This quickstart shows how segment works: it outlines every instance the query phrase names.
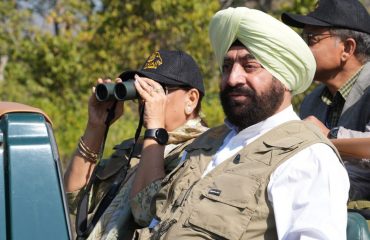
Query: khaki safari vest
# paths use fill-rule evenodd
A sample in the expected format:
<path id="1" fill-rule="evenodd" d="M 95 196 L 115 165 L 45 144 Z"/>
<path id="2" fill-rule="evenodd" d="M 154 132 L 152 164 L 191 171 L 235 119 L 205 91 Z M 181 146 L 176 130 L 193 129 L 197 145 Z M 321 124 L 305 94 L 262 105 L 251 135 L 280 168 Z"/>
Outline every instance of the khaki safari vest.
<path id="1" fill-rule="evenodd" d="M 134 144 L 134 139 L 128 139 L 119 144 L 114 147 L 114 151 L 110 158 L 104 160 L 98 165 L 98 169 L 96 173 L 97 177 L 92 189 L 92 193 L 90 196 L 88 221 L 90 221 L 104 196 L 109 190 L 113 182 L 120 173 L 125 165 L 127 165 L 131 149 Z M 127 226 L 124 228 L 119 228 L 119 237 L 124 236 L 127 238 L 132 235 L 134 230 L 140 227 L 135 223 L 131 213 L 129 201 L 129 193 L 136 173 L 137 167 L 141 157 L 142 143 L 143 139 L 140 138 L 136 146 L 135 147 L 131 161 L 131 167 L 128 171 L 125 180 L 121 183 L 120 191 L 125 191 L 124 196 L 127 202 L 125 212 L 125 216 L 121 216 L 121 224 Z M 184 148 L 194 141 L 194 137 L 180 144 L 170 151 L 165 158 L 165 172 L 166 174 L 172 171 L 177 165 Z M 72 222 L 75 222 L 75 216 L 78 203 L 84 191 L 80 191 L 76 197 L 72 199 L 69 207 L 72 213 L 70 216 Z M 96 232 L 92 231 L 91 236 Z"/>
<path id="2" fill-rule="evenodd" d="M 156 197 L 155 205 L 157 218 L 161 221 L 151 232 L 143 230 L 139 238 L 144 239 L 249 239 L 277 239 L 277 234 L 272 206 L 268 200 L 267 191 L 270 175 L 282 163 L 300 151 L 316 143 L 324 143 L 330 146 L 340 158 L 336 149 L 313 125 L 302 121 L 290 121 L 271 130 L 260 137 L 229 159 L 222 163 L 205 176 L 201 177 L 207 166 L 221 145 L 229 130 L 225 125 L 212 129 L 201 136 L 187 147 L 187 160 L 182 163 L 170 174 L 163 181 L 163 187 Z"/>

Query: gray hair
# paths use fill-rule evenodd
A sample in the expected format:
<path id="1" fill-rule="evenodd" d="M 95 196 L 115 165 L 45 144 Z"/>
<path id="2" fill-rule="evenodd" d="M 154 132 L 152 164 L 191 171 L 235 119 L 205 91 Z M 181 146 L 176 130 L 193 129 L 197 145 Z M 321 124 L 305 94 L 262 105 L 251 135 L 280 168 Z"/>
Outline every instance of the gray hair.
<path id="1" fill-rule="evenodd" d="M 361 63 L 365 63 L 370 60 L 370 34 L 353 30 L 347 29 L 333 28 L 329 30 L 332 34 L 337 36 L 343 41 L 344 41 L 348 38 L 353 38 L 356 42 L 356 48 L 354 54 Z"/>

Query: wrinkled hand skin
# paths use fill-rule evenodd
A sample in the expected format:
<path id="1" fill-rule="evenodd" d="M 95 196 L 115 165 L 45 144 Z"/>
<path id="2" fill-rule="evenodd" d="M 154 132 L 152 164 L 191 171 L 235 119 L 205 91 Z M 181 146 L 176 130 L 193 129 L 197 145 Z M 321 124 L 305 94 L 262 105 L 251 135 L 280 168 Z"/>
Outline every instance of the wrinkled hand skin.
<path id="1" fill-rule="evenodd" d="M 144 118 L 144 127 L 148 129 L 159 128 L 164 128 L 165 124 L 165 114 L 167 97 L 166 96 L 163 87 L 158 83 L 148 78 L 139 77 L 138 75 L 135 75 L 135 87 L 142 99 L 145 103 Z"/>

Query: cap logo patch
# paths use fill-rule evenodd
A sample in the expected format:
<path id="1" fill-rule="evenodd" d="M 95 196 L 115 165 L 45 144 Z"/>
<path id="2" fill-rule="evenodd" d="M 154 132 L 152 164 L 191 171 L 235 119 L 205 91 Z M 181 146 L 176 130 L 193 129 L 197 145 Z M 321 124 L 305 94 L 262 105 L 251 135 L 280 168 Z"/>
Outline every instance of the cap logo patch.
<path id="1" fill-rule="evenodd" d="M 155 52 L 151 54 L 147 60 L 147 61 L 144 66 L 143 69 L 156 69 L 163 63 L 162 58 L 159 52 Z"/>

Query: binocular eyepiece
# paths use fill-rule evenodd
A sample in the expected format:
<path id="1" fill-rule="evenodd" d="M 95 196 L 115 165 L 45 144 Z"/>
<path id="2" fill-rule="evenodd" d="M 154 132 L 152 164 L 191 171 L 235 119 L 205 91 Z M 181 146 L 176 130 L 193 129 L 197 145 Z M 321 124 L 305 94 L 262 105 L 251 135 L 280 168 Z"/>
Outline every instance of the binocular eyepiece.
<path id="1" fill-rule="evenodd" d="M 138 95 L 136 89 L 134 85 L 134 80 L 130 79 L 128 80 L 123 82 L 115 83 L 107 83 L 99 84 L 96 86 L 95 93 L 96 99 L 99 101 L 107 101 L 116 100 L 121 101 L 137 99 Z"/>

